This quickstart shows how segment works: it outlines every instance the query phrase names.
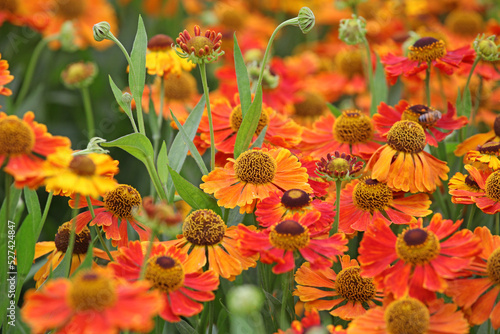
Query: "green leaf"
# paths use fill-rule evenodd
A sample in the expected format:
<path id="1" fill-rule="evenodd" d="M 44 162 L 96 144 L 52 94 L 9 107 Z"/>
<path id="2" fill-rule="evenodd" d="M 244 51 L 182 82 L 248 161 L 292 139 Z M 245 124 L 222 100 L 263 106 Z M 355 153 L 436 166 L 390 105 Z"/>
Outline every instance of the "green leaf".
<path id="1" fill-rule="evenodd" d="M 268 126 L 266 125 L 262 130 L 258 137 L 257 138 L 252 145 L 251 148 L 259 148 L 262 146 Z"/>
<path id="2" fill-rule="evenodd" d="M 329 103 L 327 103 L 327 106 L 332 114 L 337 118 L 341 116 L 342 115 L 342 111 L 333 105 Z"/>
<path id="3" fill-rule="evenodd" d="M 190 205 L 194 210 L 203 209 L 210 209 L 217 213 L 218 215 L 222 215 L 221 209 L 218 205 L 216 200 L 206 193 L 186 180 L 169 166 L 169 171 L 173 181 L 175 188 L 184 201 Z"/>
<path id="4" fill-rule="evenodd" d="M 14 322 L 15 326 L 12 326 L 8 325 L 6 330 L 5 331 L 6 334 L 30 334 L 31 330 L 29 326 L 27 325 L 22 321 L 21 312 L 20 308 L 16 305 L 15 308 L 15 312 L 16 314 Z M 9 321 L 10 323 L 11 319 L 9 317 L 7 321 Z"/>
<path id="5" fill-rule="evenodd" d="M 80 271 L 86 269 L 90 269 L 92 266 L 94 260 L 93 259 L 93 254 L 94 242 L 91 242 L 89 245 L 86 255 L 84 260 L 80 265 L 75 271 L 73 274 L 73 276 Z"/>
<path id="6" fill-rule="evenodd" d="M 176 322 L 175 325 L 178 331 L 182 334 L 197 334 L 196 330 L 188 324 L 185 320 L 181 320 L 180 322 Z"/>
<path id="7" fill-rule="evenodd" d="M 470 118 L 470 116 L 472 108 L 472 103 L 470 89 L 466 89 L 463 93 L 463 97 L 461 103 L 462 113 L 458 113 L 461 115 L 464 115 L 468 117 L 466 118 Z"/>
<path id="8" fill-rule="evenodd" d="M 141 16 L 139 14 L 138 27 L 130 57 L 131 61 L 129 72 L 129 82 L 130 88 L 132 95 L 137 103 L 141 102 L 145 83 L 146 71 L 146 66 L 147 36 L 143 21 Z"/>
<path id="9" fill-rule="evenodd" d="M 237 134 L 236 139 L 234 151 L 234 158 L 236 159 L 242 152 L 247 151 L 249 147 L 254 134 L 255 134 L 261 114 L 262 108 L 262 87 L 258 86 L 255 97 L 247 113 L 243 119 L 240 127 Z"/>
<path id="10" fill-rule="evenodd" d="M 378 55 L 376 55 L 377 62 L 375 74 L 373 78 L 372 96 L 370 112 L 370 115 L 374 115 L 376 113 L 378 105 L 382 102 L 387 102 L 388 96 L 388 88 L 385 75 L 384 68 L 382 64 Z"/>
<path id="11" fill-rule="evenodd" d="M 157 158 L 157 169 L 160 180 L 165 187 L 167 182 L 168 176 L 168 169 L 167 167 L 169 162 L 168 158 L 166 144 L 164 140 L 163 142 Z"/>
<path id="12" fill-rule="evenodd" d="M 246 66 L 236 37 L 236 33 L 235 32 L 233 37 L 234 41 L 234 60 L 237 83 L 240 100 L 242 113 L 242 117 L 244 118 L 252 102 L 251 97 L 250 83 Z"/>
<path id="13" fill-rule="evenodd" d="M 208 172 L 209 173 L 203 160 L 192 140 L 190 140 L 188 135 L 176 117 L 174 113 L 170 110 L 171 115 L 179 130 L 181 134 L 185 144 L 187 145 L 192 156 L 203 174 L 204 175 L 208 175 Z"/>
<path id="14" fill-rule="evenodd" d="M 122 100 L 123 93 L 122 92 L 114 82 L 111 76 L 109 76 L 109 83 L 116 101 L 123 110 L 130 120 L 135 132 L 138 132 L 137 129 L 134 119 L 132 111 L 129 106 Z"/>
<path id="15" fill-rule="evenodd" d="M 185 143 L 182 134 L 178 134 L 175 138 L 170 148 L 168 155 L 169 166 L 177 172 L 181 170 L 188 153 L 188 147 Z M 204 95 L 202 95 L 198 103 L 191 112 L 185 122 L 183 127 L 191 142 L 194 139 L 205 108 L 205 102 Z M 174 193 L 174 188 L 172 183 L 172 179 L 169 175 L 167 185 L 168 193 L 167 195 L 169 203 L 173 203 Z"/>
<path id="16" fill-rule="evenodd" d="M 402 98 L 403 83 L 402 82 L 400 78 L 399 77 L 397 81 L 394 85 L 390 86 L 389 91 L 387 102 L 388 105 L 393 106 L 399 103 L 399 102 Z"/>

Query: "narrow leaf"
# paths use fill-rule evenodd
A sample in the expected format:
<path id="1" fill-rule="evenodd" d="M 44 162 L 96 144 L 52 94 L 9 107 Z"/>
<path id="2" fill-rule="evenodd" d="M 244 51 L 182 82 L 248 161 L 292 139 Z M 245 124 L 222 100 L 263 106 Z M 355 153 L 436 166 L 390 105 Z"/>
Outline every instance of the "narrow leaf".
<path id="1" fill-rule="evenodd" d="M 262 130 L 261 132 L 257 138 L 252 145 L 251 148 L 260 148 L 262 145 L 264 141 L 265 135 L 267 131 L 268 126 L 266 125 Z"/>
<path id="2" fill-rule="evenodd" d="M 235 33 L 233 39 L 234 37 L 234 59 L 236 76 L 241 106 L 242 113 L 242 117 L 244 118 L 252 102 L 251 97 L 250 83 L 247 70 Z"/>
<path id="3" fill-rule="evenodd" d="M 258 86 L 255 97 L 247 113 L 242 122 L 237 134 L 236 139 L 234 151 L 234 158 L 236 159 L 240 154 L 248 149 L 255 131 L 256 131 L 261 114 L 262 108 L 262 87 Z"/>
<path id="4" fill-rule="evenodd" d="M 142 96 L 144 88 L 146 73 L 146 66 L 147 36 L 143 21 L 141 16 L 139 16 L 137 32 L 135 38 L 132 50 L 130 57 L 131 61 L 129 73 L 129 81 L 130 89 L 134 98 L 137 104 L 142 100 Z"/>
<path id="5" fill-rule="evenodd" d="M 166 144 L 164 140 L 163 142 L 157 158 L 157 169 L 160 180 L 164 186 L 166 185 L 168 177 L 168 169 L 167 167 L 169 162 L 168 158 Z"/>
<path id="6" fill-rule="evenodd" d="M 181 334 L 197 334 L 196 330 L 188 324 L 185 320 L 181 320 L 180 322 L 177 322 L 176 321 L 175 326 L 180 333 Z"/>
<path id="7" fill-rule="evenodd" d="M 471 94 L 470 89 L 466 89 L 463 93 L 463 97 L 461 102 L 462 106 L 461 105 L 462 111 L 461 115 L 464 115 L 468 117 L 466 118 L 470 118 L 471 111 L 472 109 L 472 105 Z"/>
<path id="8" fill-rule="evenodd" d="M 336 107 L 333 105 L 329 103 L 327 103 L 327 106 L 332 114 L 337 118 L 341 116 L 342 114 L 341 110 Z"/>
<path id="9" fill-rule="evenodd" d="M 116 84 L 114 82 L 111 76 L 109 76 L 109 83 L 116 101 L 123 110 L 130 120 L 135 132 L 137 132 L 137 130 L 132 111 L 129 106 L 125 103 L 123 102 L 122 98 L 123 94 Z"/>
<path id="10" fill-rule="evenodd" d="M 378 105 L 382 102 L 387 102 L 388 96 L 388 88 L 385 75 L 384 68 L 382 64 L 378 55 L 376 55 L 377 62 L 375 74 L 373 79 L 372 96 L 370 112 L 370 115 L 374 115 L 376 113 Z"/>
<path id="11" fill-rule="evenodd" d="M 147 158 L 153 158 L 154 154 L 153 148 L 151 143 L 149 139 L 144 135 L 139 133 L 134 133 L 119 138 L 113 141 L 102 143 L 101 146 L 106 147 L 116 147 L 120 148 L 124 150 L 145 164 L 147 163 Z"/>

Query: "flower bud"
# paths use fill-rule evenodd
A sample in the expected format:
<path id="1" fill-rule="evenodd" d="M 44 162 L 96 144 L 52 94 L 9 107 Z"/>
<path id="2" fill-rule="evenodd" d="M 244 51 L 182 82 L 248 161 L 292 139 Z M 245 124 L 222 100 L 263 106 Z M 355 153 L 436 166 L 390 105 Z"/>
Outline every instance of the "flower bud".
<path id="1" fill-rule="evenodd" d="M 474 48 L 478 57 L 481 57 L 482 60 L 491 61 L 495 61 L 500 60 L 500 54 L 498 50 L 498 47 L 495 42 L 495 35 L 490 36 L 485 39 L 484 34 L 476 38 L 473 43 Z"/>
<path id="2" fill-rule="evenodd" d="M 121 98 L 124 103 L 130 107 L 132 102 L 133 98 L 131 94 L 127 92 L 123 93 L 123 94 Z"/>
<path id="3" fill-rule="evenodd" d="M 235 314 L 243 316 L 251 314 L 255 312 L 259 312 L 262 307 L 264 303 L 264 297 L 260 289 L 253 285 L 245 284 L 247 285 L 243 285 L 231 288 L 227 296 L 227 304 L 230 311 Z"/>
<path id="4" fill-rule="evenodd" d="M 111 39 L 110 36 L 112 35 L 110 31 L 111 27 L 109 23 L 105 21 L 101 21 L 103 22 L 98 23 L 93 26 L 93 31 L 94 39 L 99 42 L 104 40 L 107 39 Z"/>
<path id="5" fill-rule="evenodd" d="M 314 27 L 315 23 L 315 17 L 312 11 L 312 10 L 307 7 L 302 7 L 299 12 L 298 17 L 298 22 L 299 27 L 304 34 L 306 34 Z"/>
<path id="6" fill-rule="evenodd" d="M 98 71 L 97 65 L 92 62 L 85 62 L 81 61 L 79 62 L 73 63 L 67 66 L 61 74 L 61 78 L 63 83 L 67 88 L 74 89 L 79 89 L 87 87 L 91 85 L 97 75 Z"/>
<path id="7" fill-rule="evenodd" d="M 359 17 L 354 14 L 352 19 L 343 19 L 340 21 L 339 32 L 339 38 L 347 44 L 350 45 L 354 45 L 362 43 L 364 41 L 367 30 L 366 29 L 366 21 L 363 17 Z"/>
<path id="8" fill-rule="evenodd" d="M 75 31 L 72 21 L 65 21 L 61 27 L 61 28 L 59 36 L 59 40 L 61 44 L 61 47 L 64 51 L 69 52 L 74 52 L 79 49 L 78 48 L 74 41 Z"/>

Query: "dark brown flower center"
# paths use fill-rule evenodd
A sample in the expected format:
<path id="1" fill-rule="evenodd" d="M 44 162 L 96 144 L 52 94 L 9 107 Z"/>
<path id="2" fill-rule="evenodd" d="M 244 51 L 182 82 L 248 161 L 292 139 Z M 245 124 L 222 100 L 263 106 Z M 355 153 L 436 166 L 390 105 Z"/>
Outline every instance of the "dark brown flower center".
<path id="1" fill-rule="evenodd" d="M 71 222 L 66 222 L 58 228 L 58 232 L 55 236 L 55 245 L 57 250 L 64 253 L 66 252 L 68 247 L 71 231 Z M 73 254 L 86 254 L 91 241 L 91 237 L 90 230 L 86 226 L 80 233 L 76 234 L 75 238 L 75 242 L 73 250 Z"/>
<path id="2" fill-rule="evenodd" d="M 498 115 L 495 119 L 493 127 L 495 134 L 498 137 L 500 137 L 500 115 Z"/>
<path id="3" fill-rule="evenodd" d="M 305 191 L 298 189 L 291 189 L 286 191 L 283 195 L 281 199 L 281 202 L 285 207 L 290 209 L 299 208 L 309 205 L 309 204 L 311 200 L 310 196 Z"/>
<path id="4" fill-rule="evenodd" d="M 215 213 L 214 211 L 206 209 L 200 209 L 202 210 L 197 210 L 190 214 L 185 220 L 182 227 L 184 237 L 190 242 L 196 245 L 215 245 L 222 241 L 226 231 L 226 225 L 220 216 Z"/>
<path id="5" fill-rule="evenodd" d="M 183 267 L 177 259 L 164 255 L 157 255 L 152 257 L 148 260 L 145 275 L 146 280 L 150 281 L 155 288 L 167 293 L 178 290 L 179 288 L 183 286 L 185 276 Z"/>
<path id="6" fill-rule="evenodd" d="M 475 189 L 479 189 L 479 186 L 475 180 L 469 175 L 467 175 L 464 181 L 464 183 L 470 187 Z"/>
<path id="7" fill-rule="evenodd" d="M 92 159 L 85 155 L 78 155 L 73 157 L 69 165 L 69 168 L 76 174 L 82 176 L 93 176 L 96 170 L 96 166 Z"/>
<path id="8" fill-rule="evenodd" d="M 339 118 L 334 122 L 334 129 L 335 137 L 339 142 L 352 144 L 361 143 L 365 143 L 371 140 L 373 136 L 373 127 L 370 118 L 358 110 L 345 110 Z"/>
<path id="9" fill-rule="evenodd" d="M 237 105 L 232 111 L 230 115 L 230 120 L 231 128 L 232 128 L 234 132 L 238 132 L 242 122 L 242 114 L 241 105 Z M 265 108 L 263 108 L 261 112 L 258 124 L 255 133 L 258 136 L 266 125 L 268 125 L 270 119 L 268 114 Z"/>
<path id="10" fill-rule="evenodd" d="M 353 203 L 359 208 L 365 211 L 370 211 L 372 214 L 375 210 L 379 211 L 383 211 L 391 202 L 393 198 L 393 194 L 389 187 L 384 183 L 380 183 L 375 180 L 368 178 L 369 179 L 362 180 L 354 187 L 353 194 Z"/>
<path id="11" fill-rule="evenodd" d="M 147 49 L 151 51 L 155 51 L 166 50 L 170 48 L 173 43 L 173 39 L 169 36 L 164 34 L 158 34 L 154 36 L 148 41 L 147 48 Z"/>
<path id="12" fill-rule="evenodd" d="M 270 242 L 274 247 L 286 250 L 295 250 L 300 249 L 308 245 L 310 238 L 309 232 L 307 228 L 303 226 L 299 223 L 293 220 L 285 220 L 271 227 L 271 231 L 269 237 Z"/>
<path id="13" fill-rule="evenodd" d="M 498 155 L 500 151 L 500 142 L 488 142 L 478 147 L 478 151 L 481 153 L 486 154 Z"/>
<path id="14" fill-rule="evenodd" d="M 106 208 L 115 216 L 122 219 L 133 219 L 133 210 L 140 207 L 142 203 L 142 198 L 138 191 L 134 188 L 128 185 L 119 185 L 116 189 L 107 193 L 104 197 L 104 203 Z"/>
<path id="15" fill-rule="evenodd" d="M 416 41 L 413 45 L 409 47 L 409 51 L 408 58 L 411 60 L 421 62 L 429 62 L 440 58 L 445 55 L 445 45 L 443 41 L 436 39 L 432 37 L 423 37 Z"/>
<path id="16" fill-rule="evenodd" d="M 409 228 L 399 235 L 396 244 L 396 251 L 399 257 L 406 262 L 416 265 L 428 263 L 432 260 L 437 257 L 440 251 L 440 244 L 438 238 L 433 232 L 418 228 Z"/>

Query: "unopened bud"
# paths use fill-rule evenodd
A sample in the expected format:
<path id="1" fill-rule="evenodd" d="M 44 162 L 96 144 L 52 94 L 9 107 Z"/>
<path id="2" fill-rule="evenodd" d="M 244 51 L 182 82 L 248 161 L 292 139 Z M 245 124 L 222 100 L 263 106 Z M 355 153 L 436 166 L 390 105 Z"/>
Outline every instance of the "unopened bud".
<path id="1" fill-rule="evenodd" d="M 312 10 L 307 7 L 302 7 L 299 12 L 298 17 L 298 22 L 299 27 L 304 34 L 306 34 L 314 27 L 315 23 L 315 17 L 312 11 Z"/>
<path id="2" fill-rule="evenodd" d="M 352 19 L 343 19 L 340 21 L 339 32 L 339 38 L 347 44 L 350 45 L 354 45 L 362 43 L 364 41 L 367 30 L 366 29 L 366 21 L 363 17 L 359 17 L 354 14 Z"/>
<path id="3" fill-rule="evenodd" d="M 122 101 L 127 105 L 130 107 L 133 100 L 133 98 L 131 94 L 127 92 L 123 93 L 122 97 Z"/>
<path id="4" fill-rule="evenodd" d="M 480 58 L 487 61 L 496 61 L 500 60 L 500 54 L 498 50 L 498 47 L 495 42 L 495 35 L 490 36 L 485 39 L 484 35 L 479 36 L 474 40 L 473 45 L 478 57 L 482 57 Z"/>
<path id="5" fill-rule="evenodd" d="M 93 31 L 94 39 L 99 42 L 104 40 L 106 39 L 110 39 L 111 35 L 112 35 L 110 31 L 111 27 L 109 23 L 105 21 L 101 21 L 103 22 L 98 23 L 93 26 Z"/>
<path id="6" fill-rule="evenodd" d="M 73 63 L 67 66 L 61 74 L 61 78 L 63 83 L 67 88 L 74 89 L 79 89 L 87 87 L 91 85 L 98 73 L 98 69 L 95 63 L 91 62 L 82 62 Z"/>
<path id="7" fill-rule="evenodd" d="M 74 52 L 79 49 L 78 48 L 74 41 L 75 33 L 75 29 L 73 25 L 72 21 L 68 21 L 64 22 L 61 28 L 59 36 L 59 42 L 61 43 L 61 47 L 63 51 L 70 52 Z"/>
<path id="8" fill-rule="evenodd" d="M 227 304 L 230 311 L 237 315 L 246 316 L 244 315 L 249 315 L 255 312 L 259 312 L 262 307 L 264 303 L 264 297 L 260 289 L 256 286 L 247 284 L 231 288 L 227 296 Z"/>

